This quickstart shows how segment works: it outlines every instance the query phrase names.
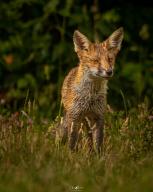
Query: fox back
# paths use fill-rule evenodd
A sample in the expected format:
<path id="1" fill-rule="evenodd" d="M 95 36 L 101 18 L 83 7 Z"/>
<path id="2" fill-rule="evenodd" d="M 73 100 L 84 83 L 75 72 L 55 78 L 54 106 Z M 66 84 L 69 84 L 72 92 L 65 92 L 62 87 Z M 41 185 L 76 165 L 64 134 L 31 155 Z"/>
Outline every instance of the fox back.
<path id="1" fill-rule="evenodd" d="M 78 135 L 78 131 L 81 125 L 82 124 L 86 125 L 88 121 L 88 130 L 87 130 L 89 138 L 90 148 L 94 145 L 99 152 L 102 143 L 103 133 L 103 128 L 104 114 L 106 107 L 107 81 L 113 76 L 114 68 L 116 57 L 120 49 L 123 38 L 123 28 L 120 28 L 107 38 L 107 39 L 101 43 L 91 43 L 88 38 L 78 31 L 75 31 L 73 36 L 74 46 L 75 52 L 77 53 L 79 60 L 79 65 L 71 70 L 65 79 L 63 84 L 62 91 L 62 102 L 64 107 L 65 113 L 63 124 L 63 136 L 69 139 L 69 145 L 71 149 L 75 148 Z"/>

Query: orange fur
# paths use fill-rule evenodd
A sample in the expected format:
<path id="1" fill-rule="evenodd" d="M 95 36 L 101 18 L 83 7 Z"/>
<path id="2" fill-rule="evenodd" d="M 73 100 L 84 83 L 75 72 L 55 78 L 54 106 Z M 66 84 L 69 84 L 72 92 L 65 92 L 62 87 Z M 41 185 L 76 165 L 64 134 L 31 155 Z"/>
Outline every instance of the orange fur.
<path id="1" fill-rule="evenodd" d="M 74 37 L 73 37 L 75 49 L 79 59 L 79 66 L 72 69 L 66 77 L 63 84 L 62 91 L 62 102 L 64 107 L 65 113 L 63 124 L 63 137 L 69 138 L 69 146 L 72 150 L 76 147 L 76 143 L 78 138 L 78 132 L 81 124 L 85 124 L 85 121 L 88 120 L 89 127 L 87 131 L 91 133 L 89 138 L 90 147 L 95 146 L 96 151 L 100 152 L 102 144 L 103 138 L 103 129 L 104 115 L 106 107 L 107 82 L 110 77 L 112 77 L 114 68 L 115 61 L 117 54 L 120 49 L 123 36 L 123 29 L 119 28 L 107 39 L 101 43 L 92 43 L 82 34 L 78 31 L 74 31 Z"/>

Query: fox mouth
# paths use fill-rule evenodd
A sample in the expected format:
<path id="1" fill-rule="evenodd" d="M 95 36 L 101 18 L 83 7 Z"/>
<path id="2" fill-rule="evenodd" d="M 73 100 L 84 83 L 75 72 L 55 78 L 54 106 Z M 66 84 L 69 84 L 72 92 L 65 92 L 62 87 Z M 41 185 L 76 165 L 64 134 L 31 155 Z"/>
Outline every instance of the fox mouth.
<path id="1" fill-rule="evenodd" d="M 96 79 L 110 79 L 113 75 L 113 69 L 106 70 L 102 69 L 104 70 L 98 70 L 94 69 L 96 70 L 91 70 L 90 73 L 90 77 Z"/>
<path id="2" fill-rule="evenodd" d="M 96 73 L 95 76 L 99 78 L 108 79 L 110 79 L 113 75 L 114 74 L 109 75 L 106 73 L 104 74 L 100 73 Z"/>

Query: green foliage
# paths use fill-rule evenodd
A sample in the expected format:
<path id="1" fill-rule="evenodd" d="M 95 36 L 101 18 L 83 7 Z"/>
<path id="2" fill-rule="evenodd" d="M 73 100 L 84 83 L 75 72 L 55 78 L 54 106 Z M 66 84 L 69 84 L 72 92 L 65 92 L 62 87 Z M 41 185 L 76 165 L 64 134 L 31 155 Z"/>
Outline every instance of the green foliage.
<path id="1" fill-rule="evenodd" d="M 116 70 L 115 75 L 110 82 L 109 103 L 117 108 L 123 108 L 124 102 L 120 102 L 121 95 L 119 90 L 122 90 L 129 107 L 142 101 L 147 97 L 151 104 L 153 98 L 152 89 L 153 76 L 152 73 L 153 56 L 152 51 L 152 45 L 153 39 L 151 34 L 153 30 L 152 23 L 153 8 L 148 9 L 141 7 L 139 10 L 127 2 L 123 2 L 128 5 L 120 8 L 120 6 L 111 7 L 112 0 L 107 2 L 95 1 L 90 1 L 86 2 L 79 0 L 74 2 L 73 0 L 65 0 L 61 2 L 60 0 L 27 0 L 16 0 L 12 1 L 8 0 L 0 2 L 0 81 L 2 82 L 0 86 L 0 99 L 5 99 L 5 105 L 13 105 L 16 109 L 23 104 L 28 90 L 31 91 L 29 97 L 37 100 L 43 110 L 46 111 L 46 106 L 50 106 L 50 113 L 55 113 L 59 107 L 60 95 L 60 90 L 63 79 L 66 74 L 72 67 L 76 66 L 78 61 L 73 49 L 73 43 L 72 38 L 74 29 L 78 29 L 84 33 L 92 40 L 96 39 L 103 40 L 113 32 L 118 27 L 123 26 L 125 30 L 125 36 L 122 48 L 116 63 Z"/>

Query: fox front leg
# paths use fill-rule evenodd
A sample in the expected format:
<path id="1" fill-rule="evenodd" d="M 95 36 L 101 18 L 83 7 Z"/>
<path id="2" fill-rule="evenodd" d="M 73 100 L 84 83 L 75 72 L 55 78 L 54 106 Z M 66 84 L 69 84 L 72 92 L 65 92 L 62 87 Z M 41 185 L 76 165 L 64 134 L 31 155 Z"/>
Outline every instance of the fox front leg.
<path id="1" fill-rule="evenodd" d="M 93 139 L 92 128 L 91 130 L 92 126 L 91 123 L 90 118 L 86 117 L 85 118 L 83 122 L 84 130 L 86 130 L 86 134 L 87 138 L 88 149 L 89 153 L 92 153 L 93 151 Z"/>
<path id="2" fill-rule="evenodd" d="M 72 151 L 76 149 L 77 145 L 78 137 L 78 132 L 79 128 L 78 130 L 79 126 L 78 122 L 74 121 L 72 121 L 70 125 L 69 141 L 69 147 Z"/>
<path id="3" fill-rule="evenodd" d="M 61 140 L 62 144 L 65 144 L 67 142 L 68 138 L 68 127 L 67 122 L 67 118 L 66 114 L 63 118 L 63 119 L 61 123 Z"/>
<path id="4" fill-rule="evenodd" d="M 102 147 L 103 143 L 103 131 L 104 123 L 103 119 L 99 118 L 96 118 L 96 120 L 93 128 L 94 134 L 94 146 L 97 153 L 100 154 L 102 151 L 102 149 L 103 145 Z"/>

